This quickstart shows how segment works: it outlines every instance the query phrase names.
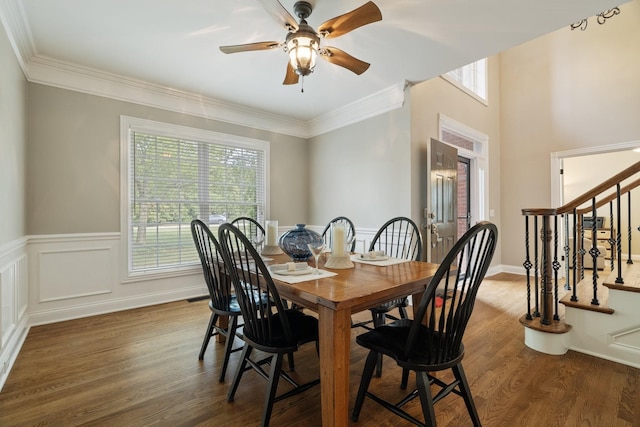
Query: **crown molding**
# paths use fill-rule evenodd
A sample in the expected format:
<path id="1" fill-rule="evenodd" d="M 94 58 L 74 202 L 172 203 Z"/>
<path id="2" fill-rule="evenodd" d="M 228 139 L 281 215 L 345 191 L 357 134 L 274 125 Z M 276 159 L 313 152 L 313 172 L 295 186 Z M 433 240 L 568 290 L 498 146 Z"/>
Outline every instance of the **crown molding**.
<path id="1" fill-rule="evenodd" d="M 115 74 L 54 59 L 37 53 L 21 0 L 2 0 L 0 4 L 0 18 L 24 75 L 29 82 L 41 84 L 171 111 L 253 128 L 307 139 L 369 118 L 401 107 L 404 103 L 404 82 L 393 86 L 332 111 L 309 121 L 299 120 L 236 104 L 226 102 L 194 93 L 178 90 Z"/>
<path id="2" fill-rule="evenodd" d="M 35 46 L 31 35 L 31 31 L 27 21 L 22 2 L 18 0 L 4 0 L 0 2 L 0 21 L 5 29 L 6 33 L 23 73 L 27 76 L 27 66 L 30 60 L 35 54 Z"/>
<path id="3" fill-rule="evenodd" d="M 402 82 L 354 102 L 341 107 L 309 121 L 310 132 L 310 136 L 317 136 L 339 128 L 347 126 L 404 106 L 406 82 Z"/>
<path id="4" fill-rule="evenodd" d="M 308 139 L 308 126 L 305 122 L 247 107 L 217 100 L 197 94 L 165 87 L 133 79 L 40 56 L 34 56 L 28 64 L 28 81 L 119 100 L 206 118 L 268 131 L 286 134 Z"/>

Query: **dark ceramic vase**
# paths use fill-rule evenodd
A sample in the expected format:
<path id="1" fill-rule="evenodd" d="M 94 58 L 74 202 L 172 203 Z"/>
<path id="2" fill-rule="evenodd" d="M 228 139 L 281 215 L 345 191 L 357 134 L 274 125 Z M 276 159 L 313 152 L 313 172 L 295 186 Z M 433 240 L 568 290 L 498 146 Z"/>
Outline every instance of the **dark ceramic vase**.
<path id="1" fill-rule="evenodd" d="M 283 252 L 292 258 L 295 262 L 302 262 L 308 260 L 312 255 L 312 254 L 308 247 L 308 244 L 314 242 L 322 242 L 322 237 L 317 232 L 305 228 L 305 224 L 297 224 L 295 228 L 283 233 L 280 237 L 278 243 Z"/>

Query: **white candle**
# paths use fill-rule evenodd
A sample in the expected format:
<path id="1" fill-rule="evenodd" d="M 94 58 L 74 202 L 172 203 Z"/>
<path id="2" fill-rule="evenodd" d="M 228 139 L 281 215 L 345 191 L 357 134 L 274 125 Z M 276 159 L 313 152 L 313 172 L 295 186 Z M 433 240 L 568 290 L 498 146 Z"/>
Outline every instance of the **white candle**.
<path id="1" fill-rule="evenodd" d="M 332 251 L 333 249 L 333 255 L 339 256 L 343 256 L 345 252 L 345 230 L 343 226 L 339 225 L 333 225 L 333 246 Z"/>
<path id="2" fill-rule="evenodd" d="M 276 246 L 277 244 L 278 225 L 277 221 L 267 221 L 266 238 L 266 245 L 271 246 Z"/>

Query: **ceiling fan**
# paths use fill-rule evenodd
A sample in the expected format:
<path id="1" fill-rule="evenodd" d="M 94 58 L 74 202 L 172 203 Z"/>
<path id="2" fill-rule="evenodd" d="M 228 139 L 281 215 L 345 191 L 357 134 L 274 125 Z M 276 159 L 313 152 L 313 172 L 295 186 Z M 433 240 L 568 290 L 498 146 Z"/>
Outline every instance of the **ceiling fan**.
<path id="1" fill-rule="evenodd" d="M 379 8 L 371 1 L 349 12 L 331 19 L 320 25 L 317 32 L 306 22 L 312 11 L 312 5 L 306 1 L 299 1 L 294 4 L 294 12 L 300 20 L 299 24 L 278 0 L 259 0 L 265 9 L 279 24 L 284 26 L 288 33 L 284 42 L 272 41 L 260 42 L 237 45 L 220 46 L 220 50 L 227 54 L 247 51 L 268 50 L 282 47 L 289 56 L 285 78 L 282 84 L 289 85 L 298 83 L 300 77 L 306 76 L 313 72 L 318 55 L 329 62 L 343 67 L 359 75 L 367 70 L 370 64 L 356 58 L 337 48 L 328 46 L 320 47 L 320 38 L 328 39 L 341 36 L 362 26 L 381 20 L 382 16 Z"/>

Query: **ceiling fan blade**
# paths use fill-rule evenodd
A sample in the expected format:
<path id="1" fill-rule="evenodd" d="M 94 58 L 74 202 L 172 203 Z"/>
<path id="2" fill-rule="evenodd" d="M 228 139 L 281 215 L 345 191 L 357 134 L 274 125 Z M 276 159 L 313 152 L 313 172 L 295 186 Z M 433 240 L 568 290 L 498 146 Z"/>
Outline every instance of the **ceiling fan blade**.
<path id="1" fill-rule="evenodd" d="M 287 62 L 287 68 L 285 78 L 282 85 L 286 85 L 297 84 L 299 79 L 299 75 L 295 72 L 293 68 L 289 62 Z"/>
<path id="2" fill-rule="evenodd" d="M 335 47 L 324 47 L 319 53 L 322 58 L 331 63 L 345 68 L 359 75 L 366 71 L 369 68 L 370 64 L 360 60 Z"/>
<path id="3" fill-rule="evenodd" d="M 326 21 L 318 27 L 318 33 L 325 38 L 333 38 L 338 37 L 362 26 L 378 21 L 382 20 L 382 15 L 380 9 L 371 0 L 362 6 L 347 13 Z"/>
<path id="4" fill-rule="evenodd" d="M 286 29 L 291 32 L 297 31 L 299 27 L 295 19 L 282 5 L 278 0 L 259 0 L 265 10 L 270 14 L 272 18 Z"/>
<path id="5" fill-rule="evenodd" d="M 277 48 L 281 46 L 281 43 L 276 41 L 270 41 L 268 42 L 260 42 L 245 44 L 238 45 L 220 46 L 219 48 L 222 52 L 227 54 L 240 52 L 262 50 L 268 50 Z"/>

